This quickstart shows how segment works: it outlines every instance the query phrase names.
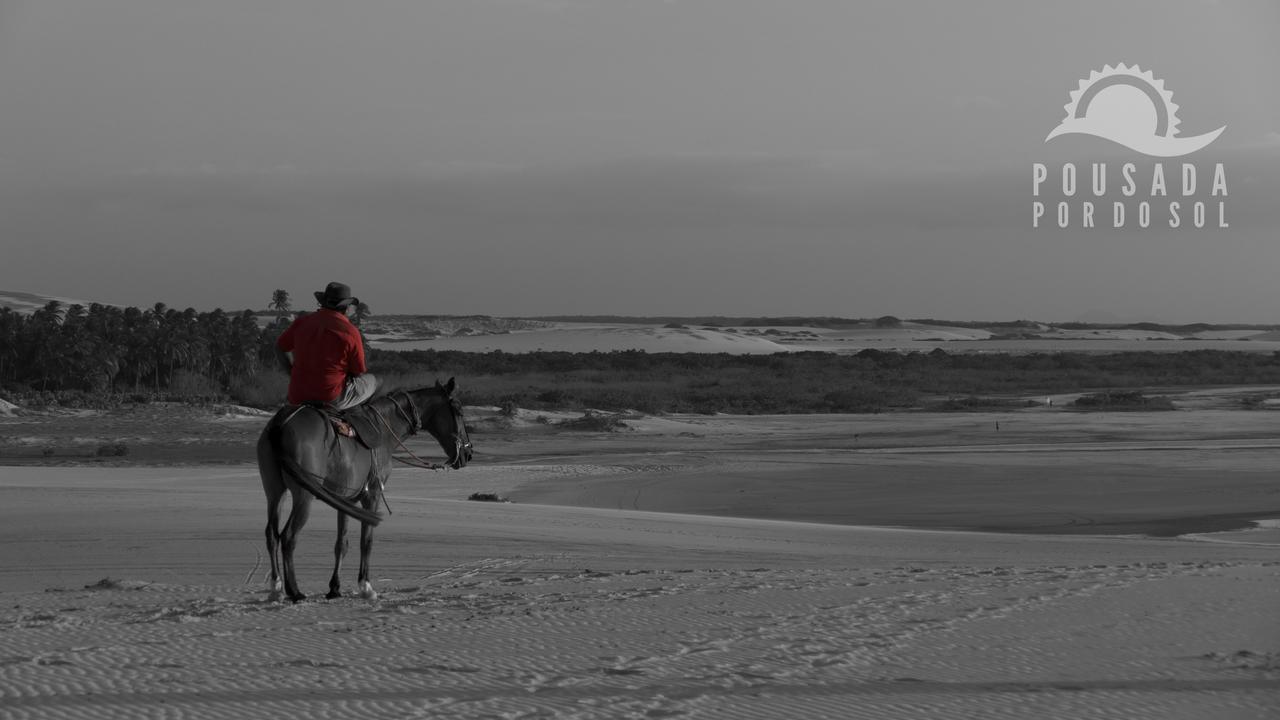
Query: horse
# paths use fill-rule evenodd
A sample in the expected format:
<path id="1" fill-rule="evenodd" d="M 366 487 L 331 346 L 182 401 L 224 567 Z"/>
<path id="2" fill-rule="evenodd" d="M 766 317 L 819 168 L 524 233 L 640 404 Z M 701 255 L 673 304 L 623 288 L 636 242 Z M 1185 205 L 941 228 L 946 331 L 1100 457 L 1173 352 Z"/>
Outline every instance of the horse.
<path id="1" fill-rule="evenodd" d="M 402 438 L 424 429 L 437 440 L 447 457 L 447 467 L 461 469 L 472 459 L 472 445 L 467 434 L 460 403 L 453 397 L 457 385 L 452 377 L 447 383 L 411 390 L 399 390 L 377 397 L 347 412 L 355 425 L 365 426 L 359 441 L 339 432 L 324 409 L 309 405 L 285 406 L 268 422 L 257 442 L 258 467 L 267 502 L 266 542 L 271 568 L 268 586 L 271 599 L 278 600 L 281 590 L 295 603 L 307 598 L 298 588 L 293 556 L 300 531 L 307 521 L 313 496 L 338 510 L 334 568 L 326 598 L 341 597 L 339 573 L 347 548 L 346 533 L 348 517 L 361 521 L 360 560 L 357 580 L 361 598 L 377 599 L 369 577 L 369 557 L 372 549 L 373 529 L 382 519 L 377 510 L 389 478 L 392 448 L 403 445 Z M 293 503 L 286 523 L 280 529 L 280 504 L 287 490 Z"/>

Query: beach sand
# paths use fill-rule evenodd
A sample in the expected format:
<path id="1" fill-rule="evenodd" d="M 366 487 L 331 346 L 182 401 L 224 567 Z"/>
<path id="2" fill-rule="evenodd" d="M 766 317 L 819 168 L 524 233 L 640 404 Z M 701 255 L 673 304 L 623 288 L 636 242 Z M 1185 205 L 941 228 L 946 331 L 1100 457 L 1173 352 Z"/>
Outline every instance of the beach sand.
<path id="1" fill-rule="evenodd" d="M 1280 707 L 1280 539 L 1274 529 L 1247 530 L 1280 505 L 1271 475 L 1276 414 L 1206 409 L 1189 412 L 1116 415 L 1038 412 L 980 415 L 632 418 L 620 433 L 578 433 L 519 418 L 506 429 L 475 433 L 477 459 L 462 471 L 395 470 L 388 492 L 393 512 L 377 530 L 372 564 L 376 601 L 355 596 L 355 544 L 341 574 L 347 596 L 323 600 L 332 563 L 334 513 L 318 504 L 298 546 L 299 582 L 311 598 L 297 605 L 266 598 L 263 499 L 254 467 L 241 463 L 137 466 L 90 462 L 0 467 L 0 718 L 638 718 L 1273 718 Z M 250 438 L 262 419 L 222 413 L 210 443 L 233 445 L 235 428 Z M 513 503 L 466 502 L 478 490 L 509 496 Z M 5 423 L 15 434 L 35 432 L 19 418 Z M 467 410 L 482 428 L 498 419 Z M 979 532 L 974 526 L 1027 532 Z"/>

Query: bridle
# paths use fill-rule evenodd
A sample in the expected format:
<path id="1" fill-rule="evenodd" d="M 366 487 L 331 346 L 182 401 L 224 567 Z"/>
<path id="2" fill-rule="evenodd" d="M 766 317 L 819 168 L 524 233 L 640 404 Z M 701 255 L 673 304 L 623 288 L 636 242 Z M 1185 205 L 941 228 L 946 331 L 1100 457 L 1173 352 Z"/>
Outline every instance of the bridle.
<path id="1" fill-rule="evenodd" d="M 462 416 L 459 405 L 452 397 L 445 395 L 446 399 L 449 404 L 452 417 L 454 422 L 455 430 L 452 434 L 455 445 L 455 459 L 462 459 L 464 451 L 470 452 L 473 447 L 468 437 L 464 441 L 463 437 L 466 433 L 465 422 Z M 461 434 L 456 430 L 459 428 L 463 429 Z"/>
<path id="2" fill-rule="evenodd" d="M 409 423 L 407 435 L 414 435 L 422 429 L 423 423 L 417 407 L 408 391 L 402 390 L 387 396 L 397 413 Z M 433 470 L 445 469 L 450 466 L 429 462 L 419 457 L 406 447 L 401 437 L 397 435 L 383 415 L 375 410 L 375 412 L 387 430 L 395 440 L 398 446 L 411 457 L 412 461 L 396 456 L 391 456 L 396 460 L 410 466 Z M 461 458 L 464 451 L 473 448 L 469 440 L 465 440 L 455 431 L 452 436 L 455 444 L 455 460 Z M 456 427 L 465 427 L 456 404 L 453 399 L 442 391 L 442 395 L 449 404 Z M 407 410 L 399 402 L 403 396 Z"/>

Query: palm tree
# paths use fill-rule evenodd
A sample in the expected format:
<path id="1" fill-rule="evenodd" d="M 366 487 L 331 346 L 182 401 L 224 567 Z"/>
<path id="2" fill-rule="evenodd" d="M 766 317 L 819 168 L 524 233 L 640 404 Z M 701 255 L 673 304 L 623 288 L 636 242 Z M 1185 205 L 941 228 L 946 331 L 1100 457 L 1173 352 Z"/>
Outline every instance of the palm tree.
<path id="1" fill-rule="evenodd" d="M 4 306 L 0 311 L 0 382 L 4 381 L 7 370 L 11 379 L 16 379 L 19 370 L 20 350 L 20 342 L 23 335 L 26 322 L 26 317 Z"/>
<path id="2" fill-rule="evenodd" d="M 232 374 L 240 376 L 247 376 L 257 371 L 259 358 L 257 345 L 262 334 L 252 310 L 245 310 L 232 321 L 230 330 L 231 336 L 229 364 Z"/>
<path id="3" fill-rule="evenodd" d="M 278 320 L 287 316 L 291 308 L 291 300 L 288 292 L 282 289 L 276 289 L 273 293 L 269 308 L 276 311 Z"/>
<path id="4" fill-rule="evenodd" d="M 178 343 L 182 350 L 184 358 L 182 367 L 199 374 L 205 374 L 208 366 L 209 344 L 202 331 L 200 315 L 191 307 L 183 311 L 178 319 Z"/>
<path id="5" fill-rule="evenodd" d="M 234 349 L 230 329 L 231 323 L 225 311 L 216 307 L 213 311 L 200 314 L 199 324 L 202 336 L 206 342 L 208 362 L 208 376 L 217 383 L 225 384 L 229 379 L 232 365 L 231 359 Z"/>
<path id="6" fill-rule="evenodd" d="M 88 313 L 82 305 L 74 304 L 66 308 L 58 334 L 54 341 L 54 350 L 53 367 L 57 371 L 54 378 L 55 386 L 61 389 L 77 386 L 83 389 L 91 389 L 92 382 L 90 366 L 94 356 L 94 342 L 87 325 Z"/>
<path id="7" fill-rule="evenodd" d="M 131 306 L 125 309 L 122 317 L 120 345 L 123 352 L 123 365 L 131 372 L 135 392 L 139 392 L 142 377 L 150 374 L 154 367 L 155 356 L 151 344 L 148 318 L 140 309 Z"/>
<path id="8" fill-rule="evenodd" d="M 52 300 L 40 309 L 34 312 L 28 325 L 30 331 L 28 335 L 26 364 L 40 379 L 42 391 L 46 390 L 51 377 L 57 353 L 57 341 L 62 321 L 62 307 L 60 301 Z"/>
<path id="9" fill-rule="evenodd" d="M 161 374 L 161 368 L 167 366 L 172 369 L 172 345 L 173 335 L 171 326 L 167 321 L 170 311 L 164 303 L 158 301 L 151 309 L 146 312 L 146 340 L 152 354 L 150 361 L 154 371 L 153 384 L 154 391 L 158 393 L 160 388 Z M 172 370 L 169 374 L 172 380 Z"/>
<path id="10" fill-rule="evenodd" d="M 91 303 L 85 320 L 85 329 L 91 339 L 93 350 L 92 373 L 95 379 L 90 383 L 96 388 L 109 391 L 113 389 L 120 367 L 120 360 L 124 353 L 122 341 L 123 311 L 117 307 Z"/>
<path id="11" fill-rule="evenodd" d="M 269 306 L 272 309 L 283 312 L 289 311 L 291 307 L 291 302 L 289 294 L 286 290 L 280 289 L 276 289 L 273 293 L 271 302 Z"/>
<path id="12" fill-rule="evenodd" d="M 354 312 L 354 324 L 358 326 L 361 324 L 362 320 L 368 317 L 372 314 L 368 305 L 363 302 L 357 302 Z"/>

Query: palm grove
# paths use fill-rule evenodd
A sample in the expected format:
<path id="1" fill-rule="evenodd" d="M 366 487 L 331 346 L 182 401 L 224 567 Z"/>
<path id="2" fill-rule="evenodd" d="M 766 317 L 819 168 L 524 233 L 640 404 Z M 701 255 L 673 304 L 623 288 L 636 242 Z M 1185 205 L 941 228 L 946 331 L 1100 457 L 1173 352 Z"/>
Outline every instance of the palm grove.
<path id="1" fill-rule="evenodd" d="M 221 309 L 201 313 L 191 308 L 180 311 L 159 303 L 145 310 L 134 307 L 123 308 L 95 303 L 86 306 L 52 301 L 29 315 L 0 307 L 0 384 L 9 390 L 66 393 L 76 391 L 92 395 L 166 392 L 187 395 L 212 394 L 229 390 L 238 382 L 255 376 L 271 359 L 271 344 L 279 329 L 261 327 L 253 311 L 227 312 Z"/>

